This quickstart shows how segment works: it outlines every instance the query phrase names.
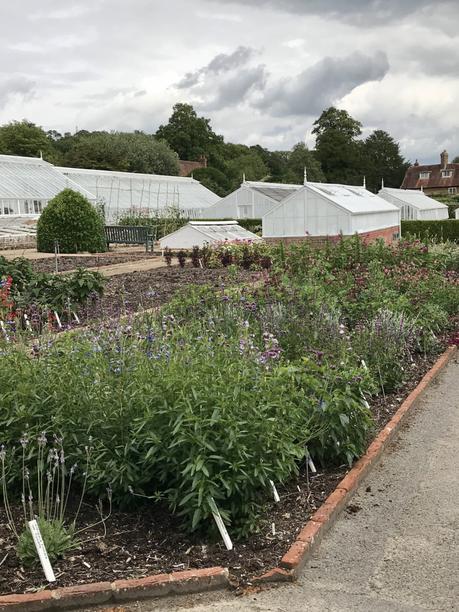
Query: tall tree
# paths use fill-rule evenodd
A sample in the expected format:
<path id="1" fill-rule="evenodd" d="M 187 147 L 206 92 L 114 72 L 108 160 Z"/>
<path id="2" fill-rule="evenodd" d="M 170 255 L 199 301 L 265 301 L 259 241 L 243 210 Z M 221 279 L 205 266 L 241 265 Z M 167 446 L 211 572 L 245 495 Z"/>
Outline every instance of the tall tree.
<path id="1" fill-rule="evenodd" d="M 401 156 L 399 144 L 386 132 L 382 130 L 376 130 L 363 142 L 363 165 L 368 189 L 374 192 L 378 191 L 381 185 L 381 181 L 383 178 L 385 186 L 398 188 L 402 183 L 408 164 L 405 159 Z"/>
<path id="2" fill-rule="evenodd" d="M 50 161 L 55 161 L 56 155 L 52 140 L 42 128 L 25 119 L 21 121 L 14 121 L 0 126 L 0 153 L 5 154 L 29 157 L 39 157 L 42 152 L 44 158 Z"/>
<path id="3" fill-rule="evenodd" d="M 346 111 L 331 107 L 324 111 L 319 118 L 315 121 L 312 133 L 316 135 L 316 155 L 321 164 L 322 169 L 328 182 L 332 182 L 348 184 L 360 184 L 363 174 L 361 165 L 362 143 L 356 139 L 361 133 L 361 123 L 353 118 Z"/>
<path id="4" fill-rule="evenodd" d="M 308 149 L 304 143 L 301 142 L 296 144 L 288 155 L 286 172 L 284 176 L 285 182 L 299 184 L 303 184 L 304 178 L 304 171 L 306 168 L 307 174 L 307 180 L 315 182 L 325 182 L 325 177 L 322 171 L 320 163 L 316 158 L 312 152 Z"/>
<path id="5" fill-rule="evenodd" d="M 215 134 L 210 125 L 210 120 L 203 117 L 198 116 L 192 105 L 182 103 L 178 103 L 173 108 L 173 112 L 167 124 L 160 126 L 156 133 L 156 137 L 166 141 L 182 160 L 197 160 L 202 156 L 209 156 L 217 146 L 223 143 L 223 138 Z"/>

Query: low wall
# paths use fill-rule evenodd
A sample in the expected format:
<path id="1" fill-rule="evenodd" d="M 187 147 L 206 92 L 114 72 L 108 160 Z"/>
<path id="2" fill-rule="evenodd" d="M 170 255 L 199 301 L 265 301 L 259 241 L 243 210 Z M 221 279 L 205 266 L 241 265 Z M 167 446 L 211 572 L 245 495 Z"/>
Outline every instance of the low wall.
<path id="1" fill-rule="evenodd" d="M 288 237 L 266 237 L 262 238 L 268 243 L 275 244 L 283 243 L 285 245 L 296 244 L 305 241 L 307 241 L 314 246 L 320 247 L 324 246 L 328 243 L 335 243 L 340 239 L 340 235 L 330 236 L 306 236 Z M 382 238 L 386 244 L 390 244 L 399 238 L 400 229 L 397 225 L 392 227 L 369 232 L 365 232 L 357 234 L 366 242 L 370 242 Z M 348 238 L 352 236 L 344 236 Z"/>

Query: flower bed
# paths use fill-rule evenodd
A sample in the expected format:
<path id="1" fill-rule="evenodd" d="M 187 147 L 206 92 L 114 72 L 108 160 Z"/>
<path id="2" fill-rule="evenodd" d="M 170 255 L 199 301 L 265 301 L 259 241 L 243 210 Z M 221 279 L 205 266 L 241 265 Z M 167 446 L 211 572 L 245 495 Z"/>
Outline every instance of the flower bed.
<path id="1" fill-rule="evenodd" d="M 293 514 L 288 508 L 301 503 L 303 519 L 327 491 L 327 484 L 363 453 L 374 430 L 386 418 L 387 402 L 393 406 L 444 345 L 444 334 L 453 328 L 459 302 L 457 255 L 431 252 L 419 243 L 388 247 L 349 240 L 321 251 L 276 247 L 263 254 L 265 272 L 257 286 L 194 287 L 165 305 L 159 313 L 136 318 L 132 323 L 104 325 L 81 334 L 38 345 L 34 360 L 12 346 L 4 356 L 0 379 L 4 394 L 0 436 L 7 445 L 7 483 L 13 493 L 21 480 L 21 463 L 17 445 L 25 430 L 31 440 L 45 430 L 63 436 L 69 465 L 84 461 L 84 447 L 93 447 L 85 478 L 89 494 L 96 499 L 110 486 L 116 507 L 147 506 L 154 514 L 173 513 L 172 531 L 183 528 L 188 546 L 219 541 L 212 514 L 217 506 L 236 544 L 233 561 L 243 549 L 255 551 L 258 536 L 252 536 L 246 545 L 243 539 L 261 528 L 263 535 L 263 558 L 268 557 L 269 541 L 280 551 L 291 539 L 281 515 L 265 513 L 273 494 L 271 480 L 281 492 L 284 514 Z M 304 468 L 309 453 L 321 472 L 316 490 Z M 273 521 L 282 536 L 268 536 Z M 82 483 L 82 473 L 75 472 L 75 483 Z M 239 264 L 237 251 L 230 266 Z M 238 272 L 232 267 L 226 273 L 231 277 Z"/>

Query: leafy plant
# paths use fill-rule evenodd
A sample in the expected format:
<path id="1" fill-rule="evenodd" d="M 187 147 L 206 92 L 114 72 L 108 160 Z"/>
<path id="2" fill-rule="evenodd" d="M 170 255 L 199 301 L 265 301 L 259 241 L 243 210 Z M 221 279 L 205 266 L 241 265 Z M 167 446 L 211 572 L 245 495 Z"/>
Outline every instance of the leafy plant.
<path id="1" fill-rule="evenodd" d="M 37 250 L 43 252 L 53 252 L 57 241 L 61 253 L 75 253 L 87 251 L 92 253 L 106 251 L 107 247 L 104 232 L 104 222 L 101 216 L 88 200 L 81 194 L 70 189 L 65 189 L 51 200 L 50 200 L 40 217 L 37 226 Z"/>

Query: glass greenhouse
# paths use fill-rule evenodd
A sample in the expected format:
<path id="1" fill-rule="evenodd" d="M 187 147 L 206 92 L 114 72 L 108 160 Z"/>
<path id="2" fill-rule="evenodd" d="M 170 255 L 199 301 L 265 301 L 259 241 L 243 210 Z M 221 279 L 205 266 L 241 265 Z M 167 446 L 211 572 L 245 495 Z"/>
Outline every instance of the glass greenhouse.
<path id="1" fill-rule="evenodd" d="M 383 187 L 377 194 L 382 198 L 398 207 L 401 211 L 401 220 L 437 220 L 448 219 L 449 214 L 447 205 L 427 196 L 423 191 L 417 190 L 399 189 Z"/>
<path id="2" fill-rule="evenodd" d="M 239 188 L 225 197 L 205 211 L 206 218 L 213 219 L 222 219 L 226 218 L 233 219 L 256 219 L 260 218 L 288 196 L 301 189 L 302 185 L 275 183 L 244 181 Z"/>
<path id="3" fill-rule="evenodd" d="M 56 168 L 58 171 L 94 195 L 98 202 L 104 205 L 106 219 L 115 222 L 123 214 L 127 212 L 141 213 L 146 215 L 159 213 L 169 208 L 178 210 L 187 217 L 200 218 L 201 212 L 219 200 L 218 196 L 192 178 L 187 177 L 169 176 L 72 168 Z"/>
<path id="4" fill-rule="evenodd" d="M 306 183 L 303 187 L 286 198 L 263 217 L 263 238 L 330 237 L 358 234 L 374 237 L 382 237 L 388 241 L 399 235 L 400 227 L 400 211 L 397 207 L 360 186 L 314 183 Z"/>
<path id="5" fill-rule="evenodd" d="M 230 221 L 212 221 L 190 222 L 186 225 L 172 233 L 159 240 L 162 249 L 169 248 L 173 250 L 180 249 L 190 249 L 195 246 L 203 247 L 206 244 L 214 244 L 227 241 L 258 241 L 262 239 L 255 234 L 238 225 L 237 221 L 234 220 Z"/>
<path id="6" fill-rule="evenodd" d="M 36 217 L 41 213 L 47 202 L 64 189 L 68 187 L 80 192 L 91 201 L 95 200 L 94 196 L 56 170 L 54 166 L 41 159 L 6 155 L 0 155 L 0 217 L 11 216 L 17 216 Z"/>

